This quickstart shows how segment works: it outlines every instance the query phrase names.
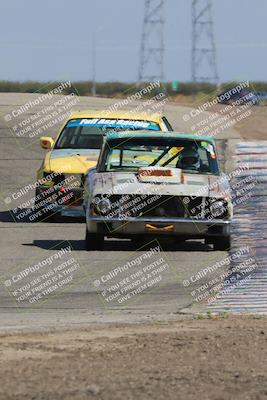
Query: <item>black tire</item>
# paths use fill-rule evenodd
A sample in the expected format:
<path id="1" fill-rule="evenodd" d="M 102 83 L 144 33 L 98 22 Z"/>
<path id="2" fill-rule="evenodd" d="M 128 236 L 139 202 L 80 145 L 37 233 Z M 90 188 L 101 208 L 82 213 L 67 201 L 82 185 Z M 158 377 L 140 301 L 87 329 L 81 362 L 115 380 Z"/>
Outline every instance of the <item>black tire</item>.
<path id="1" fill-rule="evenodd" d="M 230 250 L 231 246 L 231 237 L 229 236 L 223 236 L 221 237 L 216 239 L 213 244 L 214 246 L 214 250 L 219 251 L 225 251 Z"/>
<path id="2" fill-rule="evenodd" d="M 86 229 L 85 248 L 87 251 L 98 250 L 102 250 L 104 245 L 104 235 L 92 233 L 89 233 L 87 229 Z"/>

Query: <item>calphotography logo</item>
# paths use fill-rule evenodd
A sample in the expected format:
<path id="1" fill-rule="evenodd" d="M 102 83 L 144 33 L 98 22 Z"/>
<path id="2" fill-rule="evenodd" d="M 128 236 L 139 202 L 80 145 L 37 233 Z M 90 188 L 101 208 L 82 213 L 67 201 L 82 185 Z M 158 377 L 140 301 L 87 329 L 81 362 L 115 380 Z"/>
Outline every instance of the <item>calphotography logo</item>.
<path id="1" fill-rule="evenodd" d="M 119 306 L 126 307 L 133 302 L 144 301 L 144 294 L 152 291 L 157 292 L 169 276 L 171 272 L 167 259 L 157 241 L 152 242 L 140 248 L 138 252 L 132 254 L 130 258 L 122 263 L 122 260 L 118 265 L 114 265 L 110 270 L 93 280 L 93 285 L 100 297 L 105 307 L 110 307 Z"/>
<path id="2" fill-rule="evenodd" d="M 33 98 L 17 108 L 12 109 L 11 113 L 4 116 L 4 120 L 5 120 L 9 129 L 16 140 L 17 144 L 19 144 L 18 140 L 22 138 L 26 139 L 30 139 L 30 145 L 51 129 L 57 129 L 60 123 L 62 125 L 70 114 L 74 106 L 77 106 L 80 100 L 77 91 L 72 85 L 71 81 L 62 82 L 57 86 L 51 89 L 49 84 L 42 89 L 49 92 L 42 94 L 36 93 Z M 63 97 L 62 95 L 66 90 L 69 94 Z"/>
<path id="3" fill-rule="evenodd" d="M 51 255 L 36 261 L 24 267 L 18 266 L 11 270 L 8 277 L 3 277 L 2 281 L 3 285 L 18 308 L 22 308 L 36 306 L 47 303 L 52 299 L 56 305 L 58 296 L 64 291 L 76 284 L 80 281 L 85 278 L 84 272 L 82 267 L 78 261 L 73 255 L 72 248 L 70 244 L 66 242 L 62 242 L 59 250 L 51 248 Z"/>

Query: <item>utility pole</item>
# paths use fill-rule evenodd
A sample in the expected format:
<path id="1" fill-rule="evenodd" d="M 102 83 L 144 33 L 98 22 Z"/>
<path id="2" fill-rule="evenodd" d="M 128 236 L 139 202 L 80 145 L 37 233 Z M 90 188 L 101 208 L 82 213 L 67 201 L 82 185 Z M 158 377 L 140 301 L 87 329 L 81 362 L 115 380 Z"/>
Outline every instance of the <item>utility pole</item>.
<path id="1" fill-rule="evenodd" d="M 92 38 L 92 96 L 95 97 L 96 95 L 96 32 L 94 32 Z"/>
<path id="2" fill-rule="evenodd" d="M 192 25 L 193 30 L 192 35 L 192 82 L 210 82 L 218 85 L 219 79 L 217 68 L 217 64 L 216 49 L 213 28 L 212 5 L 211 0 L 192 0 Z"/>
<path id="3" fill-rule="evenodd" d="M 164 16 L 164 0 L 145 0 L 145 10 L 142 36 L 140 54 L 139 77 L 138 75 L 139 81 L 156 81 L 158 80 L 162 82 L 164 79 L 164 24 L 165 23 Z"/>

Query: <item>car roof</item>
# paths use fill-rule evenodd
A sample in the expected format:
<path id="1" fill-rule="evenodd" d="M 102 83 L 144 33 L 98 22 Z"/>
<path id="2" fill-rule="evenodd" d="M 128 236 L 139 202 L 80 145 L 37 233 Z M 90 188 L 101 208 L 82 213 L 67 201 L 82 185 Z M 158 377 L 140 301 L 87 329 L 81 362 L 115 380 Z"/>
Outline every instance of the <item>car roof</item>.
<path id="1" fill-rule="evenodd" d="M 130 131 L 112 132 L 108 132 L 106 135 L 106 141 L 110 141 L 118 139 L 141 138 L 160 138 L 165 139 L 170 138 L 194 140 L 198 140 L 207 141 L 214 144 L 215 142 L 213 138 L 209 136 L 195 135 L 186 133 L 176 132 L 174 132 L 150 131 L 139 130 L 137 131 Z"/>
<path id="2" fill-rule="evenodd" d="M 70 115 L 69 119 L 86 118 L 101 118 L 120 119 L 124 119 L 137 120 L 146 121 L 146 120 L 158 123 L 162 121 L 162 115 L 157 113 L 150 114 L 148 113 L 140 113 L 134 112 L 130 110 L 123 110 L 111 111 L 108 109 L 104 110 L 84 110 L 75 112 Z"/>

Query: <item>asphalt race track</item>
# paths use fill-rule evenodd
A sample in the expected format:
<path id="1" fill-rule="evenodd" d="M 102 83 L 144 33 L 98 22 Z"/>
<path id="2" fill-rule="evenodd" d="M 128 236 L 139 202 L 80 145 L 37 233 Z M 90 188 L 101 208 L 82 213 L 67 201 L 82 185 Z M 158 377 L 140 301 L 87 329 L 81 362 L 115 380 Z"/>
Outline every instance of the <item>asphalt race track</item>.
<path id="1" fill-rule="evenodd" d="M 189 309 L 193 301 L 192 291 L 195 287 L 186 288 L 185 282 L 199 271 L 218 262 L 228 256 L 227 252 L 214 252 L 212 248 L 200 242 L 174 243 L 163 244 L 162 256 L 167 266 L 163 272 L 161 282 L 153 286 L 148 290 L 138 294 L 134 298 L 119 304 L 113 301 L 105 301 L 103 293 L 108 287 L 98 288 L 99 276 L 105 276 L 112 270 L 143 254 L 146 248 L 140 249 L 129 241 L 108 240 L 103 251 L 85 252 L 84 245 L 85 226 L 82 221 L 64 220 L 66 221 L 30 223 L 27 219 L 23 222 L 15 221 L 11 212 L 13 205 L 9 200 L 11 193 L 16 193 L 35 181 L 35 174 L 44 156 L 44 151 L 39 146 L 38 137 L 16 136 L 13 121 L 8 120 L 7 116 L 31 99 L 35 99 L 39 95 L 7 94 L 0 94 L 1 117 L 0 122 L 1 203 L 0 217 L 1 253 L 0 266 L 0 324 L 1 330 L 72 326 L 85 323 L 128 322 L 175 319 L 183 309 Z M 71 280 L 62 286 L 58 291 L 49 293 L 46 298 L 29 304 L 22 296 L 19 302 L 18 286 L 12 287 L 9 277 L 20 276 L 22 285 L 23 281 L 20 273 L 37 264 L 43 260 L 47 260 L 62 248 L 70 248 L 71 252 L 62 256 L 72 260 L 76 267 Z M 187 123 L 181 118 L 189 108 L 168 104 L 166 108 L 166 114 L 178 131 L 187 131 Z M 81 98 L 79 103 L 72 109 L 105 108 L 114 103 L 112 99 Z M 228 140 L 234 141 L 239 138 L 234 129 L 229 129 L 219 138 L 224 147 Z M 38 105 L 24 113 L 20 118 L 22 120 L 38 111 Z M 34 195 L 34 190 L 30 190 L 22 197 L 23 201 Z M 54 137 L 57 132 L 58 126 L 46 131 Z M 42 272 L 48 271 L 51 266 L 48 261 Z M 158 243 L 153 242 L 151 247 L 156 247 Z"/>

